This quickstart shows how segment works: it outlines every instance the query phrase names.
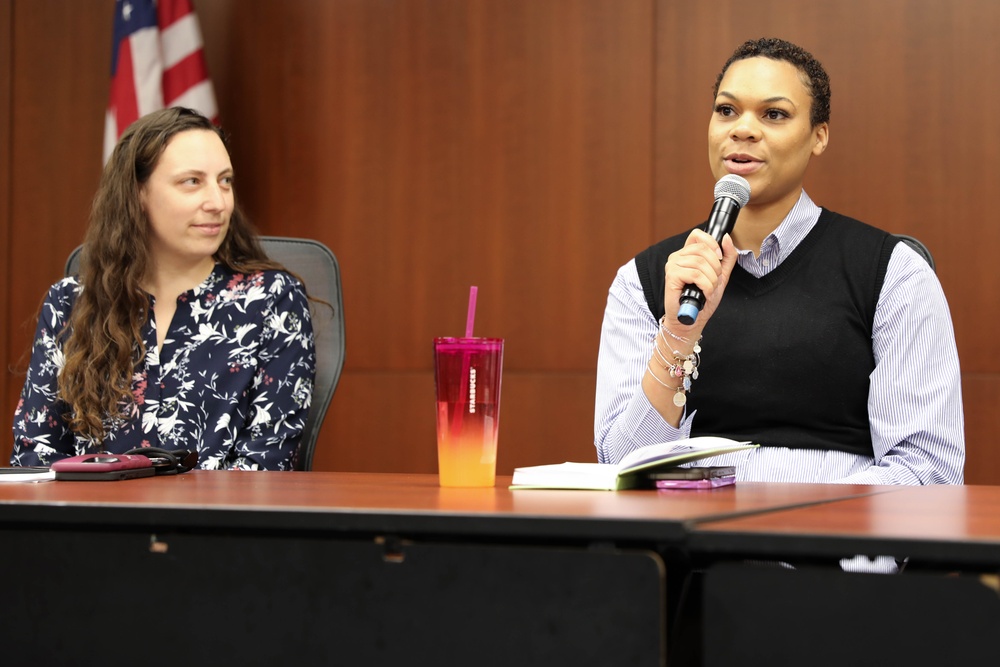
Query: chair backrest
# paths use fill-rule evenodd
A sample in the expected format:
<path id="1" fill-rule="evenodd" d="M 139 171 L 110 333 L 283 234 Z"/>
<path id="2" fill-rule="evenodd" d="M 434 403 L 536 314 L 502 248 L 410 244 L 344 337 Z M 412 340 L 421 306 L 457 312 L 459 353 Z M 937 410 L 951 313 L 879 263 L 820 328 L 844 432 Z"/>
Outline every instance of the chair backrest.
<path id="1" fill-rule="evenodd" d="M 920 255 L 925 259 L 932 269 L 936 271 L 936 265 L 929 249 L 919 240 L 914 237 L 902 234 L 894 234 L 894 236 L 911 247 Z"/>
<path id="2" fill-rule="evenodd" d="M 302 278 L 310 296 L 323 302 L 309 302 L 313 323 L 316 354 L 316 375 L 312 399 L 295 466 L 295 470 L 310 470 L 319 432 L 343 369 L 345 353 L 345 328 L 343 316 L 343 303 L 339 267 L 336 257 L 324 244 L 313 240 L 285 237 L 261 236 L 261 243 L 268 256 Z M 75 248 L 66 262 L 65 275 L 76 275 L 79 271 L 82 247 Z"/>

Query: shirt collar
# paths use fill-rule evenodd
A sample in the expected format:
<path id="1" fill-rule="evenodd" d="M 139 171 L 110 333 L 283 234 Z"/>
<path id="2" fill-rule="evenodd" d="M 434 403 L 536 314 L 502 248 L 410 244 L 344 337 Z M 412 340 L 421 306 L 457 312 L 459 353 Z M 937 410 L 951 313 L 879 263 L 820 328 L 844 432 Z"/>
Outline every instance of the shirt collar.
<path id="1" fill-rule="evenodd" d="M 777 261 L 775 265 L 780 263 L 791 254 L 794 250 L 809 233 L 818 221 L 822 209 L 817 206 L 803 189 L 798 200 L 776 229 L 765 238 L 761 246 L 761 254 L 768 253 L 777 253 Z M 752 250 L 740 250 L 740 256 L 749 253 L 752 257 Z"/>

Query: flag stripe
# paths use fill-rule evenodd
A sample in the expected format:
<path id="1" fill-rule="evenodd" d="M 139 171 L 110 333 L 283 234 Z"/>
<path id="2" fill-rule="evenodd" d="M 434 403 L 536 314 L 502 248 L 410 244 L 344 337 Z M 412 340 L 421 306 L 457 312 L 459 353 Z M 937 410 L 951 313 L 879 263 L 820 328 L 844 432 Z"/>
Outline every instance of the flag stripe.
<path id="1" fill-rule="evenodd" d="M 173 105 L 173 102 L 189 88 L 207 80 L 207 74 L 204 61 L 199 54 L 193 54 L 165 71 L 162 78 L 163 84 L 163 96 L 167 105 Z"/>
<path id="2" fill-rule="evenodd" d="M 159 35 L 157 30 L 153 29 L 139 30 L 130 37 L 134 85 L 138 111 L 138 117 L 163 108 L 163 100 L 162 85 L 163 69 L 162 62 L 159 56 Z"/>
<path id="3" fill-rule="evenodd" d="M 193 54 L 202 54 L 202 40 L 196 18 L 193 14 L 189 14 L 166 29 L 162 29 L 162 49 L 164 65 L 168 68 Z"/>
<path id="4" fill-rule="evenodd" d="M 166 0 L 160 2 L 156 8 L 159 25 L 162 29 L 170 26 L 179 20 L 193 14 L 193 8 L 188 0 Z"/>
<path id="5" fill-rule="evenodd" d="M 197 85 L 190 88 L 171 102 L 171 106 L 179 106 L 196 109 L 215 123 L 218 123 L 218 112 L 215 101 L 213 89 L 208 81 L 203 81 Z"/>
<path id="6" fill-rule="evenodd" d="M 130 121 L 126 119 L 139 117 L 133 82 L 132 62 L 130 42 L 127 38 L 119 46 L 119 60 L 115 76 L 112 80 L 110 95 L 110 108 L 115 111 L 109 113 L 115 120 L 115 127 L 116 137 L 120 136 Z"/>

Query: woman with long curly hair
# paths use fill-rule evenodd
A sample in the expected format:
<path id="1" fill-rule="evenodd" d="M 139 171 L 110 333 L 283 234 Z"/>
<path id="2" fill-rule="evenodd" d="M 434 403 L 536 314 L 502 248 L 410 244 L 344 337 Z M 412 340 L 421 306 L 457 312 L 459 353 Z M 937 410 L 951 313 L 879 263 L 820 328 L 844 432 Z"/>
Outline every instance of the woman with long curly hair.
<path id="1" fill-rule="evenodd" d="M 67 277 L 50 288 L 39 316 L 28 373 L 15 415 L 12 465 L 46 465 L 65 457 L 99 451 L 118 453 L 146 446 L 197 451 L 200 468 L 291 469 L 311 399 L 315 367 L 312 327 L 306 291 L 300 280 L 264 255 L 255 232 L 236 206 L 232 165 L 222 132 L 205 117 L 190 109 L 172 108 L 145 115 L 125 131 L 105 168 L 93 204 L 78 277 Z"/>

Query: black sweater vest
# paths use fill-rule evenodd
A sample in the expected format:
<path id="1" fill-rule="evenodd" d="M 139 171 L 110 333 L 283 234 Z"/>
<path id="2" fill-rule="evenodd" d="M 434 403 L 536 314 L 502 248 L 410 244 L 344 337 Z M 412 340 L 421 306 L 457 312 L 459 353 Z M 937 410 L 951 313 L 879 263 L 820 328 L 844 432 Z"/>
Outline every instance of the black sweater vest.
<path id="1" fill-rule="evenodd" d="M 717 435 L 773 446 L 844 451 L 869 456 L 873 455 L 867 406 L 870 374 L 874 368 L 872 333 L 874 315 L 890 255 L 897 239 L 888 233 L 824 208 L 816 225 L 787 259 L 760 280 L 736 265 L 720 305 L 703 332 L 701 367 L 688 399 L 688 410 L 697 410 L 691 435 Z M 656 244 L 634 258 L 649 309 L 657 320 L 664 314 L 664 268 L 668 255 L 683 246 L 689 231 Z"/>

